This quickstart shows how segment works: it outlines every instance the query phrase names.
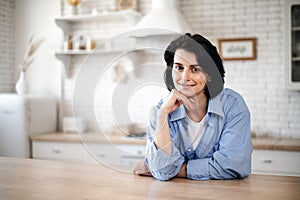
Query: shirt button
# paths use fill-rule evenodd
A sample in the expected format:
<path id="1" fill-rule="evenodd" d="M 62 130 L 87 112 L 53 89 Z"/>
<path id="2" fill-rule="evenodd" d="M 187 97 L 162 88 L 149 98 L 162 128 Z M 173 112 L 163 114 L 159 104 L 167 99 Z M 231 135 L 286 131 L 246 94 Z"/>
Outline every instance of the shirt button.
<path id="1" fill-rule="evenodd" d="M 193 150 L 190 148 L 188 148 L 189 153 L 191 151 Z"/>

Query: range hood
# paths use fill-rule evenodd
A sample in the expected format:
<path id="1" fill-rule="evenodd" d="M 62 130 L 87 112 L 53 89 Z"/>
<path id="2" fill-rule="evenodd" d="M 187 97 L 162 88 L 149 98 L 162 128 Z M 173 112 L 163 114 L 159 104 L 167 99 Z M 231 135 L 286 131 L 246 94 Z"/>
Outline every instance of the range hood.
<path id="1" fill-rule="evenodd" d="M 174 33 L 172 34 L 180 34 L 188 32 L 193 32 L 182 14 L 179 9 L 179 5 L 177 0 L 152 0 L 151 8 L 150 12 L 145 15 L 137 25 L 133 29 L 143 29 L 148 30 L 143 34 L 147 35 L 166 34 Z"/>

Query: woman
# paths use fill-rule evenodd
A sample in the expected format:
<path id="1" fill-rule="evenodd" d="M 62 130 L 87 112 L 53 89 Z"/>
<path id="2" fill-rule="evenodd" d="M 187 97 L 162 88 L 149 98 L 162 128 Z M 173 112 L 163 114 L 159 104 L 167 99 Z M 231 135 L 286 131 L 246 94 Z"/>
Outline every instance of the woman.
<path id="1" fill-rule="evenodd" d="M 161 100 L 158 104 L 152 111 L 147 132 L 147 144 L 145 161 L 138 163 L 133 172 L 138 175 L 151 175 L 160 180 L 169 180 L 175 177 L 180 177 L 198 180 L 217 179 L 227 179 L 242 178 L 251 174 L 251 161 L 252 145 L 250 131 L 250 113 L 242 97 L 237 93 L 230 89 L 223 89 L 224 81 L 224 70 L 221 58 L 218 54 L 217 49 L 206 39 L 200 35 L 192 35 L 188 33 L 171 42 L 165 52 L 164 57 L 167 67 L 165 74 L 165 80 L 167 87 L 171 92 L 165 99 Z"/>

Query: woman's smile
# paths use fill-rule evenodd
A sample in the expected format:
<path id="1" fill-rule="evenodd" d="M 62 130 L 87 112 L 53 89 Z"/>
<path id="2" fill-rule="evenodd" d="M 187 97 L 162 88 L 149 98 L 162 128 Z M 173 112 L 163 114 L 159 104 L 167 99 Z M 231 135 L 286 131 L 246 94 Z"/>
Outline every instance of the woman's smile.
<path id="1" fill-rule="evenodd" d="M 180 88 L 186 89 L 190 89 L 195 86 L 197 85 L 195 84 L 181 83 L 179 81 L 178 85 L 182 87 Z"/>

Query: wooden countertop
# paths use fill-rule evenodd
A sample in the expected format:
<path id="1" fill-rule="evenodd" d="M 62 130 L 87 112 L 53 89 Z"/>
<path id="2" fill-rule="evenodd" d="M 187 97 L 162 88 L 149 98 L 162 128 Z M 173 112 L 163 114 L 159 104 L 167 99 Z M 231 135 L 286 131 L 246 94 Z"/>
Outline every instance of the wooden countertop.
<path id="1" fill-rule="evenodd" d="M 300 151 L 300 139 L 294 139 L 276 138 L 252 138 L 253 145 L 254 149 L 260 149 L 277 150 L 296 151 Z"/>
<path id="2" fill-rule="evenodd" d="M 30 136 L 31 141 L 39 141 L 60 142 L 80 142 L 101 143 L 107 143 L 109 142 L 115 144 L 141 144 L 145 145 L 146 144 L 146 140 L 141 138 L 136 138 L 124 136 L 116 135 L 107 135 L 107 136 L 95 133 L 85 133 L 83 134 L 71 133 L 53 132 L 55 133 L 50 133 L 38 135 L 34 135 Z"/>
<path id="3" fill-rule="evenodd" d="M 167 181 L 158 181 L 151 177 L 146 177 L 136 176 L 130 173 L 126 172 L 117 171 L 99 164 L 92 164 L 42 160 L 0 157 L 0 199 L 41 199 L 45 200 L 50 199 L 128 199 L 209 199 L 236 200 L 234 199 L 253 200 L 279 200 L 286 199 L 293 200 L 298 200 L 300 195 L 300 177 L 271 176 L 265 175 L 252 175 L 244 179 L 234 180 L 215 180 L 199 181 L 177 178 Z"/>
<path id="4" fill-rule="evenodd" d="M 56 133 L 51 133 L 39 135 L 30 136 L 31 141 L 40 141 L 63 142 L 82 142 L 102 143 L 106 143 L 110 142 L 114 144 L 140 144 L 145 145 L 146 143 L 145 139 L 127 137 L 125 136 L 117 136 L 111 135 L 105 136 L 94 133 L 85 133 L 80 135 L 80 136 L 76 133 L 60 133 L 54 132 Z M 300 139 L 295 139 L 273 138 L 252 138 L 253 145 L 254 149 L 278 150 L 295 151 L 300 151 Z"/>

